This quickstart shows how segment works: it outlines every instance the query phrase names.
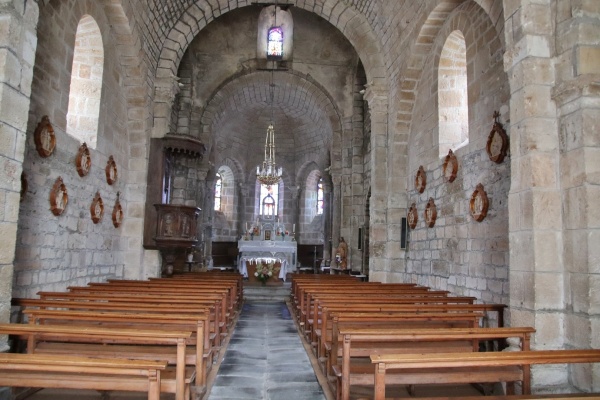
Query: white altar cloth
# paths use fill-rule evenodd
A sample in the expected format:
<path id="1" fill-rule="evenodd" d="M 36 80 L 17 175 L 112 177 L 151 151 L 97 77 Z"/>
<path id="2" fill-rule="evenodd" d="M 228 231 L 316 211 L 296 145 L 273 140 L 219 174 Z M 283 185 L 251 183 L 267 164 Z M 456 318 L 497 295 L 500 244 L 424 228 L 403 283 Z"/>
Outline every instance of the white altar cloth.
<path id="1" fill-rule="evenodd" d="M 239 273 L 247 277 L 246 265 L 246 261 L 257 260 L 275 260 L 281 262 L 280 278 L 285 279 L 285 274 L 296 270 L 297 262 L 297 241 L 268 240 L 258 241 L 239 240 L 238 243 L 238 269 Z"/>
<path id="2" fill-rule="evenodd" d="M 248 278 L 247 263 L 248 262 L 257 264 L 261 263 L 279 262 L 281 266 L 280 265 L 280 270 L 278 278 L 283 280 L 285 283 L 288 270 L 288 264 L 287 260 L 283 259 L 265 258 L 261 258 L 255 259 L 257 258 L 248 259 L 241 257 L 238 266 L 238 271 L 244 278 Z"/>

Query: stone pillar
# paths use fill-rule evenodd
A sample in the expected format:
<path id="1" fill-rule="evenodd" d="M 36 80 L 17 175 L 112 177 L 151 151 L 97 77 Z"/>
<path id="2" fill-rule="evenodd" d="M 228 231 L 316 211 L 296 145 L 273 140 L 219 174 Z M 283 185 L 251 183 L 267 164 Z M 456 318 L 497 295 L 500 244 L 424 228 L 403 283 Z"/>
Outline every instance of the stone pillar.
<path id="1" fill-rule="evenodd" d="M 386 281 L 386 271 L 389 271 L 387 206 L 388 208 L 388 180 L 388 102 L 387 91 L 383 88 L 368 85 L 365 91 L 364 98 L 368 102 L 371 118 L 371 188 L 370 211 L 369 244 L 369 280 L 376 281 Z"/>
<path id="2" fill-rule="evenodd" d="M 246 224 L 249 220 L 246 214 L 246 208 L 245 206 L 249 191 L 244 182 L 238 182 L 237 204 L 238 226 L 238 233 L 243 237 L 247 234 L 246 228 Z M 250 228 L 250 226 L 247 227 Z"/>
<path id="3" fill-rule="evenodd" d="M 342 205 L 341 196 L 341 183 L 342 179 L 338 174 L 332 176 L 333 188 L 332 203 L 332 223 L 330 249 L 332 257 L 335 253 L 334 248 L 338 247 L 341 228 Z M 332 266 L 334 265 L 332 260 Z"/>
<path id="4" fill-rule="evenodd" d="M 509 194 L 510 294 L 510 323 L 514 326 L 532 326 L 537 329 L 531 343 L 533 348 L 562 348 L 565 343 L 565 287 L 563 243 L 563 222 L 559 176 L 560 162 L 557 111 L 552 96 L 552 88 L 555 78 L 555 36 L 553 8 L 547 4 L 537 4 L 528 0 L 510 1 L 504 0 L 506 48 L 504 66 L 509 78 L 511 96 L 510 107 L 510 139 L 511 185 Z M 532 386 L 567 385 L 568 371 L 562 366 L 549 375 L 551 382 L 534 373 Z"/>
<path id="5" fill-rule="evenodd" d="M 36 49 L 36 28 L 40 11 L 36 2 L 20 0 L 0 0 L 0 37 L 0 55 L 2 59 L 0 63 L 0 135 L 2 143 L 0 147 L 0 205 L 0 234 L 3 238 L 0 242 L 0 311 L 0 322 L 8 322 L 10 317 L 10 306 L 12 294 L 13 266 L 17 234 L 17 225 L 19 210 L 22 166 L 24 157 L 28 116 L 30 106 L 31 86 Z M 0 341 L 0 352 L 8 350 L 6 337 Z M 0 389 L 0 399 L 4 394 Z"/>
<path id="6" fill-rule="evenodd" d="M 302 197 L 302 186 L 291 186 L 289 189 L 291 193 L 292 201 L 292 208 L 290 212 L 292 216 L 291 223 L 295 225 L 297 229 L 300 225 L 300 214 L 301 206 L 300 202 Z M 298 241 L 298 235 L 296 235 L 294 240 Z M 290 231 L 290 236 L 295 233 Z"/>
<path id="7" fill-rule="evenodd" d="M 600 137 L 598 130 L 600 123 L 600 90 L 598 84 L 598 75 L 600 71 L 600 4 L 596 1 L 557 1 L 556 22 L 556 84 L 552 91 L 558 112 L 558 131 L 560 171 L 560 182 L 563 216 L 565 308 L 564 347 L 587 348 L 600 348 L 600 225 Z M 570 383 L 582 391 L 600 391 L 600 365 L 594 364 L 590 367 L 577 364 L 570 367 Z"/>
<path id="8" fill-rule="evenodd" d="M 332 206 L 333 198 L 330 184 L 328 184 L 323 187 L 324 191 L 323 195 L 324 205 L 323 213 L 324 223 L 323 246 L 323 260 L 331 260 L 332 256 L 332 248 L 331 250 L 332 242 Z"/>

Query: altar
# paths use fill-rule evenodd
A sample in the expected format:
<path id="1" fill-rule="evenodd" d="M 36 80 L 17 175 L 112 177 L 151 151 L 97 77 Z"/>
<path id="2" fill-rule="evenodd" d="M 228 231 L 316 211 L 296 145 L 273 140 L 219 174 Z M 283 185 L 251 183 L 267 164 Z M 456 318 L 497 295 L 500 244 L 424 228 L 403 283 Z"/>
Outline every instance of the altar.
<path id="1" fill-rule="evenodd" d="M 263 261 L 268 262 L 270 261 L 280 263 L 281 265 L 280 277 L 284 280 L 287 273 L 296 271 L 297 262 L 297 242 L 289 240 L 240 240 L 238 243 L 238 272 L 248 278 L 247 262 L 254 262 Z"/>

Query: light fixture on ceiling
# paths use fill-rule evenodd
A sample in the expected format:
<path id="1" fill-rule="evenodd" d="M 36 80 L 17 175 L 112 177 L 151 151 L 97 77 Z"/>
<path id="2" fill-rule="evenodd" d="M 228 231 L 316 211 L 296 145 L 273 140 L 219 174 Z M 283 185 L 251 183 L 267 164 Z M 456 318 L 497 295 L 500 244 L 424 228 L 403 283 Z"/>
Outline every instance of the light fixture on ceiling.
<path id="1" fill-rule="evenodd" d="M 273 124 L 273 104 L 274 100 L 273 87 L 274 87 L 273 80 L 273 69 L 271 72 L 270 95 L 271 120 L 267 129 L 264 153 L 264 159 L 261 166 L 257 166 L 257 179 L 263 184 L 269 186 L 276 184 L 280 181 L 282 173 L 282 168 L 277 166 L 275 159 L 275 130 Z"/>
<path id="2" fill-rule="evenodd" d="M 273 81 L 275 65 L 274 61 L 271 72 L 269 88 L 271 117 L 266 136 L 264 155 L 264 159 L 261 166 L 257 166 L 257 178 L 263 185 L 270 186 L 276 184 L 280 181 L 282 173 L 282 168 L 277 166 L 275 159 L 275 130 L 273 124 L 274 91 L 274 85 Z M 275 6 L 275 26 L 277 26 L 277 20 L 276 16 L 277 8 L 277 3 Z"/>

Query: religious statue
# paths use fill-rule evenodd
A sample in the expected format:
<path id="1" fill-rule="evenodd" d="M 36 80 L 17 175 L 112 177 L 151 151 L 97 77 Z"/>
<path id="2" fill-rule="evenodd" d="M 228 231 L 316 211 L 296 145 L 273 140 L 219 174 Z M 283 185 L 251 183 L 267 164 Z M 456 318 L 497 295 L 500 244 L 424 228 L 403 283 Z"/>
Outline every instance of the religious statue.
<path id="1" fill-rule="evenodd" d="M 348 247 L 343 237 L 340 237 L 338 248 L 336 249 L 336 253 L 335 257 L 337 264 L 340 269 L 346 269 L 347 267 L 347 259 Z"/>

